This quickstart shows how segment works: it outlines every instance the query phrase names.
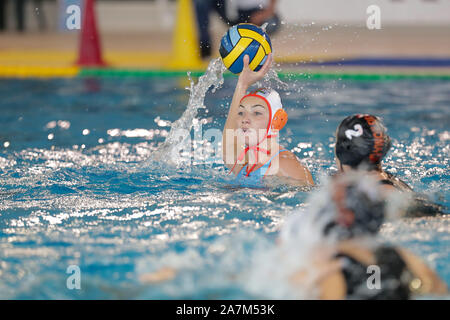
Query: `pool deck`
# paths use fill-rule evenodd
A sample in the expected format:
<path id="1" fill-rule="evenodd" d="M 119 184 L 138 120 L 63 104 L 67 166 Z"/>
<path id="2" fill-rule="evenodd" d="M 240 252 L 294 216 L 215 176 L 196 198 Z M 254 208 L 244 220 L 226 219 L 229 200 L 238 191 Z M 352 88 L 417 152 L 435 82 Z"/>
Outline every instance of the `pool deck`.
<path id="1" fill-rule="evenodd" d="M 285 25 L 279 32 L 271 37 L 276 62 L 283 71 L 294 73 L 359 74 L 415 75 L 450 76 L 450 28 L 433 26 L 425 27 L 387 26 L 379 30 L 371 30 L 361 27 L 334 27 Z M 21 34 L 12 32 L 0 33 L 0 77 L 31 77 L 35 76 L 52 77 L 66 76 L 70 77 L 78 75 L 81 69 L 74 64 L 77 58 L 79 38 L 78 33 L 34 32 Z M 107 70 L 167 71 L 172 51 L 172 35 L 168 33 L 147 32 L 122 34 L 117 33 L 101 33 L 101 42 L 104 60 L 108 63 Z M 226 27 L 213 30 L 214 43 L 218 43 Z"/>

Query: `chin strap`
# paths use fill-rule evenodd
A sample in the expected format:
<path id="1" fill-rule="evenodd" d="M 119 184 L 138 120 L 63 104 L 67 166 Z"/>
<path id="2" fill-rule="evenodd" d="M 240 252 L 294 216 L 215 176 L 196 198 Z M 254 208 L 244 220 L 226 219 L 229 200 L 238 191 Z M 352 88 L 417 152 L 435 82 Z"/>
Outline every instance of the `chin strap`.
<path id="1" fill-rule="evenodd" d="M 241 152 L 231 170 L 229 174 L 233 171 L 238 161 L 242 161 L 248 151 L 252 150 L 256 159 L 256 161 L 255 162 L 249 170 L 247 166 L 246 173 L 247 178 L 249 175 L 253 170 L 256 166 L 258 162 L 258 152 L 260 151 L 265 152 L 268 156 L 270 153 L 270 151 L 266 149 L 260 148 L 259 145 L 261 143 L 267 138 L 270 138 L 276 135 L 273 134 L 265 136 L 263 140 L 256 145 L 255 146 L 247 147 Z"/>

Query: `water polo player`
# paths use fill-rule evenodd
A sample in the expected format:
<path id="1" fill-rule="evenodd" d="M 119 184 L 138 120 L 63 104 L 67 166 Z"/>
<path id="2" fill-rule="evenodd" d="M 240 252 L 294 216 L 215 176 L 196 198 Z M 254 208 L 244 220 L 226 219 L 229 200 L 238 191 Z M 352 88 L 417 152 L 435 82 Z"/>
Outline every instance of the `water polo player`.
<path id="1" fill-rule="evenodd" d="M 391 140 L 384 125 L 378 117 L 371 115 L 363 114 L 357 114 L 345 118 L 340 124 L 337 129 L 335 151 L 337 167 L 339 171 L 344 172 L 357 169 L 364 170 L 369 174 L 375 177 L 387 192 L 394 190 L 405 192 L 412 192 L 413 198 L 412 204 L 410 208 L 407 212 L 407 216 L 413 216 L 434 215 L 442 213 L 442 209 L 439 205 L 432 203 L 424 196 L 413 192 L 412 188 L 398 178 L 383 170 L 382 165 L 382 160 L 385 156 L 391 147 Z"/>
<path id="2" fill-rule="evenodd" d="M 433 270 L 428 267 L 421 259 L 405 249 L 380 243 L 377 237 L 379 231 L 388 214 L 389 209 L 376 180 L 356 171 L 337 175 L 320 191 L 313 195 L 310 211 L 301 216 L 299 222 L 311 221 L 321 234 L 320 243 L 311 252 L 307 260 L 311 264 L 290 277 L 291 283 L 303 288 L 307 282 L 314 281 L 313 287 L 318 289 L 320 299 L 362 299 L 366 300 L 393 299 L 410 299 L 417 295 L 428 294 L 443 295 L 447 293 L 446 285 Z M 296 226 L 292 224 L 284 227 L 292 230 Z M 297 224 L 298 228 L 305 227 Z"/>
<path id="3" fill-rule="evenodd" d="M 282 148 L 277 142 L 278 131 L 282 129 L 287 121 L 287 114 L 283 109 L 279 95 L 275 90 L 267 89 L 260 89 L 247 94 L 247 89 L 253 84 L 262 78 L 268 71 L 272 62 L 272 55 L 270 55 L 260 70 L 254 73 L 249 67 L 249 58 L 246 54 L 244 58 L 244 67 L 239 77 L 223 132 L 223 156 L 225 164 L 236 176 L 236 180 L 240 185 L 254 187 L 264 186 L 263 178 L 269 176 L 277 176 L 286 182 L 294 185 L 309 186 L 314 184 L 311 174 L 292 152 Z"/>

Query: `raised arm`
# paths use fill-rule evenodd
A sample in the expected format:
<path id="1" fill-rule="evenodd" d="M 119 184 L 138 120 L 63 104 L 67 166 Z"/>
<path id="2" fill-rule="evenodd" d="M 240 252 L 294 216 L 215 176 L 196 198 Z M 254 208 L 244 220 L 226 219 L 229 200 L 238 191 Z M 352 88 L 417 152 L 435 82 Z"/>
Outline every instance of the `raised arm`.
<path id="1" fill-rule="evenodd" d="M 222 147 L 223 158 L 226 166 L 230 169 L 237 158 L 237 140 L 235 134 L 230 134 L 231 139 L 227 139 L 227 130 L 233 130 L 232 132 L 234 133 L 237 128 L 236 121 L 238 113 L 238 109 L 240 101 L 250 86 L 256 82 L 262 79 L 269 70 L 272 63 L 272 54 L 269 54 L 268 58 L 260 70 L 257 72 L 252 71 L 249 67 L 249 58 L 247 54 L 243 60 L 244 65 L 243 70 L 239 76 L 230 107 L 226 122 L 223 130 Z"/>

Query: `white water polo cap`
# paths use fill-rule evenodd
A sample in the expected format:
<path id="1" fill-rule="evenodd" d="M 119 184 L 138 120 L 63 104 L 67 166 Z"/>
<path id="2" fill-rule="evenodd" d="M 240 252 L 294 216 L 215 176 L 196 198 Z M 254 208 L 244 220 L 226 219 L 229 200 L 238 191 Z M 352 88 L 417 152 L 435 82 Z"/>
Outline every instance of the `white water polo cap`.
<path id="1" fill-rule="evenodd" d="M 266 136 L 273 135 L 273 130 L 280 130 L 284 127 L 288 120 L 288 116 L 282 106 L 281 99 L 279 95 L 275 90 L 266 88 L 261 88 L 251 92 L 243 97 L 241 101 L 248 97 L 257 97 L 264 100 L 268 106 L 269 112 L 269 121 L 266 132 Z"/>

